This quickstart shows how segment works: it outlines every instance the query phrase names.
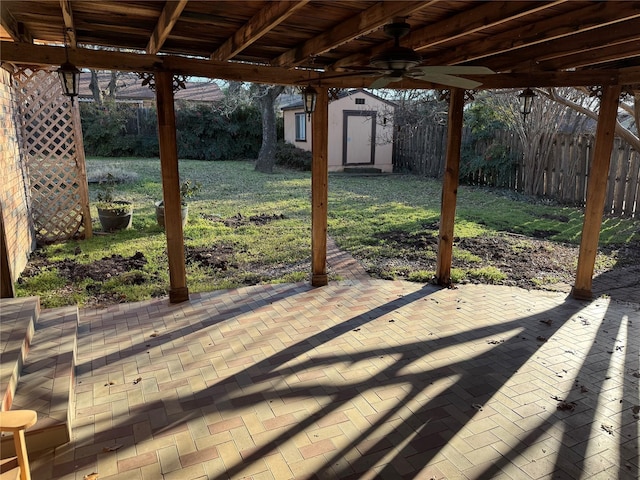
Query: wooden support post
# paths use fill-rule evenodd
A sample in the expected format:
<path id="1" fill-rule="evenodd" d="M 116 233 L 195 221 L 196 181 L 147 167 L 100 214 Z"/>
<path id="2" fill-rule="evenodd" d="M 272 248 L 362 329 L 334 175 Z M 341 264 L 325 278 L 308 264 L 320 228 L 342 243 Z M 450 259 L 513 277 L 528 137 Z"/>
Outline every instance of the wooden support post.
<path id="1" fill-rule="evenodd" d="M 81 207 L 83 216 L 84 238 L 88 239 L 92 237 L 92 221 L 90 211 L 90 206 L 88 184 L 86 170 L 86 162 L 81 123 L 81 118 L 79 110 L 79 102 L 76 102 L 71 108 L 72 114 L 76 161 L 78 168 L 78 177 Z"/>
<path id="2" fill-rule="evenodd" d="M 453 245 L 455 216 L 458 184 L 459 184 L 459 169 L 463 119 L 464 95 L 466 90 L 454 88 L 451 92 L 448 116 L 448 128 L 445 173 L 444 171 L 441 201 L 441 211 L 439 233 L 438 253 L 436 269 L 436 278 L 438 285 L 449 286 L 451 282 L 452 249 Z"/>
<path id="3" fill-rule="evenodd" d="M 181 199 L 177 149 L 173 85 L 173 74 L 169 71 L 160 71 L 155 73 L 159 140 L 162 181 L 165 216 L 165 230 L 166 234 L 170 281 L 169 297 L 170 303 L 177 303 L 189 300 L 189 295 L 186 283 L 186 274 L 184 244 L 181 216 Z"/>
<path id="4" fill-rule="evenodd" d="M 586 202 L 575 284 L 572 290 L 573 297 L 580 299 L 592 299 L 592 281 L 602 221 L 611 156 L 621 90 L 621 86 L 606 86 L 602 95 L 597 127 L 593 158 L 588 178 Z"/>
<path id="5" fill-rule="evenodd" d="M 328 171 L 328 89 L 319 88 L 318 93 L 316 107 L 312 117 L 312 178 L 311 182 L 312 200 L 312 286 L 316 287 L 328 285 L 328 281 L 326 265 L 327 251 Z"/>

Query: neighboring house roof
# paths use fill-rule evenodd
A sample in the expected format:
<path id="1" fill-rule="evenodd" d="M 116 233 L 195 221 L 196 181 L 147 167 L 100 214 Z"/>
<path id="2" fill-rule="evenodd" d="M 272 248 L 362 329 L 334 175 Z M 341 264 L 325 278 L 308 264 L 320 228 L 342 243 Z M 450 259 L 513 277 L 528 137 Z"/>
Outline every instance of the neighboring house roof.
<path id="1" fill-rule="evenodd" d="M 142 86 L 142 81 L 135 73 L 129 73 L 119 72 L 117 78 L 117 86 L 116 99 L 123 101 L 155 101 L 155 91 L 146 86 Z M 186 89 L 181 89 L 175 92 L 175 99 L 202 102 L 214 102 L 222 99 L 224 95 L 217 84 L 211 81 L 197 82 L 185 82 Z M 93 95 L 89 87 L 91 76 L 88 72 L 83 72 L 80 77 L 79 96 L 82 99 L 92 99 Z M 106 90 L 111 78 L 111 72 L 98 72 L 98 80 L 102 91 Z"/>
<path id="2" fill-rule="evenodd" d="M 341 90 L 338 95 L 338 99 L 340 99 L 358 94 L 364 94 L 385 103 L 390 106 L 393 107 L 397 106 L 397 104 L 365 90 L 363 89 L 356 89 L 352 90 Z M 295 110 L 299 109 L 303 107 L 303 101 L 301 95 L 297 95 L 297 98 L 293 100 L 290 104 L 282 106 L 281 109 L 282 111 L 289 110 Z"/>

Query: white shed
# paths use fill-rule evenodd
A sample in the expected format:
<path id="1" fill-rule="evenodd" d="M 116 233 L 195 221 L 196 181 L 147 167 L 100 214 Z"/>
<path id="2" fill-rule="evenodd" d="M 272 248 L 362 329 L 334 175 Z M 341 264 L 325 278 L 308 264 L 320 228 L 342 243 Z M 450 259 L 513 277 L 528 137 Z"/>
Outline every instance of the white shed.
<path id="1" fill-rule="evenodd" d="M 362 89 L 341 93 L 338 99 L 330 101 L 328 109 L 329 120 L 328 143 L 328 168 L 330 172 L 339 172 L 348 169 L 376 169 L 382 172 L 392 172 L 394 104 Z M 302 100 L 299 101 L 282 108 L 284 119 L 284 140 L 304 150 L 312 151 L 311 122 L 304 113 Z"/>

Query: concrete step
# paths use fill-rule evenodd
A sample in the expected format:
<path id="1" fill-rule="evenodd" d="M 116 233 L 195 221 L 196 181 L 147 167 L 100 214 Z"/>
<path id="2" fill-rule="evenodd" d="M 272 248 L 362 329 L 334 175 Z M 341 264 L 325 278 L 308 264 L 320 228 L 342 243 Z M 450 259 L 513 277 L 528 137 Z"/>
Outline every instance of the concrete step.
<path id="1" fill-rule="evenodd" d="M 35 410 L 38 414 L 38 423 L 26 430 L 25 434 L 27 447 L 30 454 L 62 445 L 70 441 L 75 399 L 74 390 L 75 380 L 76 344 L 78 320 L 78 307 L 64 307 L 53 309 L 42 310 L 36 324 L 29 354 L 22 367 L 22 374 L 17 386 L 13 400 L 12 409 L 24 409 Z M 2 436 L 0 447 L 2 457 L 13 455 L 13 446 L 11 435 Z"/>
<path id="2" fill-rule="evenodd" d="M 0 299 L 0 346 L 1 350 L 0 365 L 0 391 L 1 399 L 0 411 L 6 411 L 11 409 L 16 389 L 22 370 L 23 365 L 28 354 L 34 331 L 34 326 L 40 312 L 40 304 L 38 296 L 20 298 Z"/>

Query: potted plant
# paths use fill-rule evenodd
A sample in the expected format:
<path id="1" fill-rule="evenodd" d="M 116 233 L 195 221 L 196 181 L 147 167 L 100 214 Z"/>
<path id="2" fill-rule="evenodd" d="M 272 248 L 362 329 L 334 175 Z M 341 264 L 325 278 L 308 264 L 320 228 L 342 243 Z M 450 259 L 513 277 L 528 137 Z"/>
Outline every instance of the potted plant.
<path id="1" fill-rule="evenodd" d="M 186 179 L 180 183 L 181 205 L 181 215 L 183 228 L 185 227 L 188 217 L 188 207 L 187 200 L 195 195 L 201 188 L 201 184 L 190 179 Z M 155 202 L 156 212 L 156 218 L 158 225 L 164 228 L 165 224 L 164 215 L 164 204 L 162 200 Z"/>
<path id="2" fill-rule="evenodd" d="M 97 195 L 97 203 L 96 205 L 100 222 L 104 231 L 111 232 L 124 229 L 131 227 L 133 210 L 133 206 L 131 202 L 114 199 L 115 188 L 117 181 L 115 177 L 109 172 L 105 179 L 100 181 L 98 185 L 99 191 Z"/>

